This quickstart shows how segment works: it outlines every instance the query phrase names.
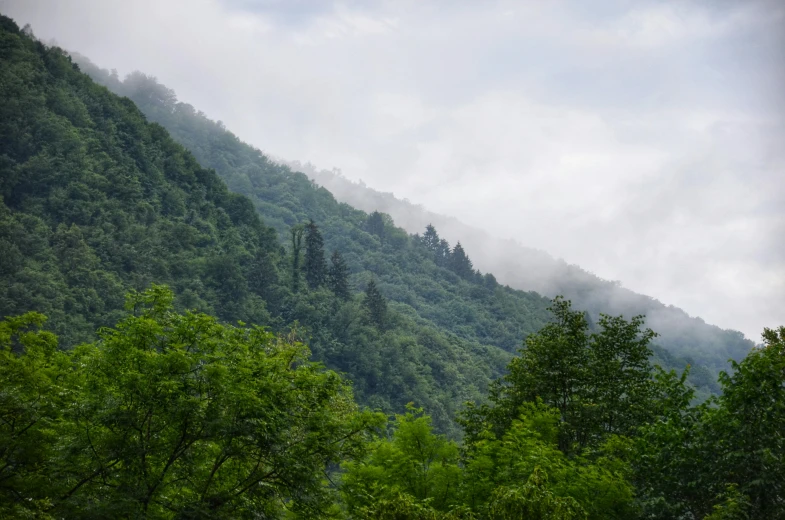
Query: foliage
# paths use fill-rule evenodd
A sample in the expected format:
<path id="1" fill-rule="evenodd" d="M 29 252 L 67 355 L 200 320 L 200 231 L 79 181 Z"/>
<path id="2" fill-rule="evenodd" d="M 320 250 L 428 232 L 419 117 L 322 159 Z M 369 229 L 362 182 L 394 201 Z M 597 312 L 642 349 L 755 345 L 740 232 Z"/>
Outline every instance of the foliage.
<path id="1" fill-rule="evenodd" d="M 144 108 L 159 107 L 159 117 L 177 125 L 180 133 L 203 139 L 194 149 L 207 165 L 216 165 L 232 186 L 240 176 L 249 182 L 251 199 L 230 193 L 215 172 L 204 168 L 158 124 L 150 123 L 129 99 L 116 96 L 83 75 L 62 50 L 44 45 L 20 31 L 6 18 L 0 37 L 0 116 L 0 244 L 5 254 L 0 266 L 0 316 L 13 316 L 36 310 L 49 316 L 45 328 L 56 333 L 64 349 L 95 340 L 97 328 L 114 325 L 123 315 L 123 293 L 159 283 L 173 288 L 175 308 L 206 312 L 228 323 L 255 323 L 284 334 L 294 322 L 316 359 L 350 376 L 360 401 L 390 411 L 402 411 L 409 400 L 427 406 L 440 430 L 458 435 L 452 417 L 462 401 L 481 398 L 490 379 L 500 374 L 521 334 L 538 326 L 545 300 L 535 295 L 474 295 L 474 288 L 437 267 L 420 252 L 409 247 L 410 239 L 383 216 L 384 244 L 365 230 L 366 214 L 338 205 L 329 193 L 276 164 L 179 103 L 170 91 L 137 74 L 123 84 Z M 380 328 L 366 321 L 360 293 L 373 273 L 388 308 Z M 472 328 L 439 307 L 447 299 L 465 315 L 482 316 Z M 337 253 L 329 273 L 324 257 L 324 244 Z M 261 223 L 259 212 L 276 230 Z M 281 211 L 292 216 L 280 221 Z"/>
<path id="2" fill-rule="evenodd" d="M 63 353 L 57 351 L 57 340 L 53 334 L 40 330 L 46 317 L 33 312 L 0 322 L 0 517 L 46 517 L 45 511 L 50 507 L 50 500 L 38 490 L 49 485 L 51 477 L 47 463 L 56 454 L 51 445 L 57 440 L 57 415 L 67 398 L 57 378 L 64 373 L 67 361 Z"/>
<path id="3" fill-rule="evenodd" d="M 370 280 L 367 285 L 363 302 L 367 312 L 369 321 L 378 329 L 382 330 L 386 327 L 387 321 L 387 304 L 381 293 L 378 289 L 374 280 Z"/>
<path id="4" fill-rule="evenodd" d="M 438 259 L 447 258 L 449 249 L 441 246 L 444 239 L 459 240 L 467 251 L 471 251 L 475 266 L 494 273 L 500 282 L 516 289 L 535 291 L 549 297 L 562 295 L 571 300 L 576 308 L 585 309 L 595 321 L 601 313 L 630 316 L 643 314 L 647 317 L 645 325 L 660 332 L 655 349 L 665 353 L 657 356 L 657 363 L 669 367 L 693 366 L 690 379 L 693 384 L 706 388 L 697 394 L 704 399 L 711 393 L 719 394 L 716 379 L 719 370 L 729 368 L 728 359 L 741 360 L 754 345 L 738 331 L 722 329 L 648 296 L 636 293 L 621 286 L 618 281 L 605 280 L 575 265 L 571 265 L 544 252 L 466 225 L 454 218 L 429 212 L 421 206 L 396 198 L 394 194 L 376 191 L 361 182 L 349 181 L 338 169 L 326 170 L 294 161 L 289 163 L 294 170 L 301 171 L 329 190 L 340 201 L 359 209 L 386 213 L 410 233 L 420 232 L 426 225 L 433 229 L 438 228 L 443 236 L 426 231 L 422 238 L 430 237 L 429 246 Z"/>
<path id="5" fill-rule="evenodd" d="M 540 400 L 558 410 L 560 418 L 558 447 L 567 454 L 579 453 L 588 447 L 600 445 L 609 435 L 633 435 L 638 426 L 651 421 L 659 409 L 659 401 L 666 398 L 653 375 L 649 360 L 652 351 L 647 347 L 656 334 L 649 329 L 641 330 L 643 317 L 635 317 L 628 321 L 621 317 L 601 316 L 596 332 L 589 332 L 589 324 L 583 311 L 572 311 L 569 301 L 557 297 L 551 307 L 555 319 L 535 334 L 528 337 L 519 357 L 511 361 L 508 374 L 494 384 L 491 393 L 492 406 L 470 412 L 480 414 L 469 419 L 470 430 L 477 428 L 477 420 L 491 421 L 497 434 L 504 431 L 517 416 L 522 403 Z"/>
<path id="6" fill-rule="evenodd" d="M 458 445 L 433 432 L 430 417 L 423 415 L 423 410 L 411 406 L 406 414 L 395 416 L 393 436 L 379 440 L 370 447 L 371 453 L 366 460 L 349 462 L 343 467 L 346 471 L 341 488 L 349 513 L 361 517 L 384 501 L 392 503 L 406 503 L 406 496 L 414 501 L 437 511 L 447 511 L 459 503 L 459 491 L 461 471 L 458 465 Z"/>
<path id="7" fill-rule="evenodd" d="M 263 514 L 275 518 L 285 509 L 314 517 L 329 509 L 333 499 L 323 476 L 330 466 L 362 453 L 367 434 L 380 423 L 378 415 L 358 411 L 348 385 L 338 375 L 308 361 L 308 351 L 302 344 L 274 335 L 259 327 L 239 328 L 219 324 L 214 318 L 198 313 L 173 313 L 171 291 L 157 285 L 144 293 L 130 293 L 126 309 L 133 313 L 112 329 L 102 329 L 99 342 L 79 346 L 68 354 L 56 351 L 54 336 L 42 331 L 23 332 L 24 327 L 42 324 L 40 315 L 29 314 L 0 324 L 3 360 L 1 406 L 4 468 L 2 494 L 10 512 L 34 506 L 55 517 L 245 518 Z"/>
<path id="8" fill-rule="evenodd" d="M 785 386 L 785 331 L 782 327 L 776 330 L 766 329 L 763 336 L 764 347 L 753 350 L 741 363 L 734 363 L 734 373 L 721 376 L 723 392 L 720 397 L 693 408 L 689 408 L 686 397 L 662 420 L 644 427 L 633 459 L 636 483 L 641 491 L 641 497 L 651 518 L 673 518 L 688 515 L 698 518 L 759 518 L 776 519 L 785 518 L 783 487 L 785 483 L 785 454 L 783 440 L 785 429 L 785 409 L 783 405 Z"/>
<path id="9" fill-rule="evenodd" d="M 346 301 L 351 295 L 349 284 L 349 273 L 348 266 L 339 252 L 336 249 L 331 256 L 331 263 L 327 275 L 327 280 L 330 290 L 339 298 Z"/>
<path id="10" fill-rule="evenodd" d="M 305 227 L 306 234 L 305 241 L 306 250 L 303 269 L 304 268 L 306 280 L 310 289 L 316 289 L 325 284 L 327 277 L 327 264 L 324 255 L 324 244 L 322 236 L 316 224 L 311 220 Z"/>

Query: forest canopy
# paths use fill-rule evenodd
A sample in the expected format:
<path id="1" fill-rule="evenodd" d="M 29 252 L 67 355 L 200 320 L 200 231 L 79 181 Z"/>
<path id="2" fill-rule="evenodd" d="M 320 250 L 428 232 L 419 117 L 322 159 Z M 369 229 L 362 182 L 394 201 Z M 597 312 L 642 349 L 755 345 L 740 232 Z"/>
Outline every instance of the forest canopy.
<path id="1" fill-rule="evenodd" d="M 77 518 L 280 518 L 288 514 L 304 518 L 405 519 L 480 519 L 785 518 L 782 426 L 785 422 L 785 327 L 763 332 L 766 343 L 722 377 L 723 395 L 699 406 L 690 406 L 692 392 L 682 376 L 650 366 L 644 359 L 651 331 L 641 329 L 639 319 L 605 318 L 598 333 L 588 335 L 582 325 L 583 313 L 571 310 L 568 302 L 556 301 L 553 321 L 531 337 L 491 392 L 489 404 L 470 404 L 458 418 L 464 432 L 461 444 L 434 431 L 430 416 L 412 404 L 388 423 L 384 414 L 357 407 L 347 380 L 309 359 L 309 350 L 292 336 L 279 336 L 259 327 L 223 325 L 208 315 L 174 310 L 171 290 L 155 286 L 126 296 L 126 316 L 115 327 L 101 329 L 98 340 L 65 352 L 58 348 L 56 335 L 41 329 L 46 317 L 32 312 L 0 323 L 0 511 L 6 517 Z M 559 351 L 568 362 L 559 364 L 546 348 Z M 625 380 L 625 387 L 608 386 L 608 380 Z"/>

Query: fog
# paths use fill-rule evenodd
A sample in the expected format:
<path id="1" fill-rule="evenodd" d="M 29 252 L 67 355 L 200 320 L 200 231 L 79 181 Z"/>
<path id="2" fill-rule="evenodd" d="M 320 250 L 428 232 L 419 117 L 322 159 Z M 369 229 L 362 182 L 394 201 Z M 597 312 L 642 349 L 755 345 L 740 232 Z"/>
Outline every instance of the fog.
<path id="1" fill-rule="evenodd" d="M 344 175 L 496 235 L 535 248 L 726 328 L 738 329 L 757 341 L 763 327 L 785 323 L 785 6 L 778 1 L 632 2 L 323 2 L 262 0 L 74 1 L 4 0 L 0 10 L 21 24 L 30 23 L 36 35 L 125 74 L 137 69 L 155 76 L 187 102 L 219 121 L 244 140 L 277 157 L 341 169 Z"/>

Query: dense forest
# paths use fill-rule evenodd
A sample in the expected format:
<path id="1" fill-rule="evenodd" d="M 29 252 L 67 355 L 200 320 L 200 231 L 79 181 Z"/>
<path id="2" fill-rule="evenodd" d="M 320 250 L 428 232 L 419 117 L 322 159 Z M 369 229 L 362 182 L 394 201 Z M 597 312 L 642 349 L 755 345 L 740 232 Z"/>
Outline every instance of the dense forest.
<path id="1" fill-rule="evenodd" d="M 720 342 L 712 358 L 688 360 L 661 348 L 643 316 L 586 313 L 582 306 L 501 285 L 491 273 L 479 273 L 460 241 L 451 246 L 432 225 L 410 236 L 386 214 L 353 209 L 301 174 L 266 157 L 141 73 L 122 80 L 96 69 L 89 71 L 125 98 L 85 76 L 66 51 L 38 42 L 29 30 L 0 15 L 0 250 L 0 516 L 14 518 L 351 518 L 362 519 L 785 518 L 785 328 L 764 331 L 764 344 L 745 355 L 732 347 L 731 371 L 713 377 L 729 345 Z"/>

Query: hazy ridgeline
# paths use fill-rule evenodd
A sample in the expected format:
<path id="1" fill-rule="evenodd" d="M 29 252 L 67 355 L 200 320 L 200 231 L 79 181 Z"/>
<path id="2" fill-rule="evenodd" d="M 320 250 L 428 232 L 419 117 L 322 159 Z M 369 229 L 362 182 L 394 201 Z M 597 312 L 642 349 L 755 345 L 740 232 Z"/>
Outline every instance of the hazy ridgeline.
<path id="1" fill-rule="evenodd" d="M 593 319 L 598 319 L 600 312 L 630 316 L 640 314 L 645 315 L 647 325 L 660 333 L 657 343 L 680 355 L 702 359 L 717 353 L 716 368 L 727 366 L 723 358 L 741 359 L 753 345 L 739 332 L 708 324 L 698 317 L 691 317 L 681 309 L 666 305 L 651 297 L 633 292 L 620 286 L 618 282 L 604 280 L 576 266 L 555 258 L 543 251 L 525 246 L 516 241 L 497 238 L 484 231 L 465 224 L 454 218 L 431 212 L 421 206 L 396 198 L 393 194 L 376 191 L 364 184 L 350 181 L 337 170 L 318 169 L 313 165 L 292 161 L 287 163 L 295 170 L 305 172 L 318 183 L 330 190 L 338 200 L 368 212 L 377 211 L 389 214 L 396 223 L 411 233 L 421 233 L 428 223 L 434 225 L 442 236 L 451 242 L 460 241 L 470 253 L 476 267 L 485 272 L 492 272 L 500 282 L 517 289 L 536 291 L 549 297 L 564 295 L 572 300 L 573 304 L 589 311 Z"/>
<path id="2" fill-rule="evenodd" d="M 656 350 L 658 360 L 669 366 L 690 363 L 697 370 L 692 377 L 700 377 L 701 384 L 718 388 L 712 382 L 719 370 L 728 367 L 727 359 L 741 359 L 754 344 L 737 331 L 725 330 L 688 315 L 680 309 L 665 305 L 650 297 L 635 293 L 542 252 L 508 240 L 501 240 L 450 217 L 441 216 L 392 196 L 349 181 L 335 171 L 319 170 L 309 164 L 275 162 L 255 148 L 242 142 L 219 122 L 215 122 L 192 106 L 178 102 L 175 93 L 152 78 L 136 72 L 122 80 L 110 71 L 100 69 L 84 57 L 74 53 L 73 57 L 86 73 L 115 92 L 130 97 L 150 120 L 160 123 L 204 165 L 215 169 L 233 190 L 251 197 L 266 222 L 285 236 L 290 225 L 311 217 L 324 228 L 328 246 L 333 238 L 329 217 L 343 218 L 334 198 L 367 213 L 378 211 L 390 216 L 392 222 L 409 233 L 423 234 L 427 224 L 433 224 L 441 237 L 453 244 L 460 242 L 477 269 L 492 274 L 499 282 L 524 291 L 533 291 L 551 297 L 561 294 L 571 299 L 576 307 L 587 310 L 594 321 L 601 313 L 646 316 L 646 324 L 661 334 L 656 343 L 668 351 Z M 303 171 L 319 185 L 328 189 L 330 194 L 323 193 L 294 173 Z M 389 295 L 394 301 L 402 299 L 392 291 Z M 682 358 L 678 360 L 668 359 L 668 355 Z M 353 262 L 353 270 L 361 267 Z"/>

